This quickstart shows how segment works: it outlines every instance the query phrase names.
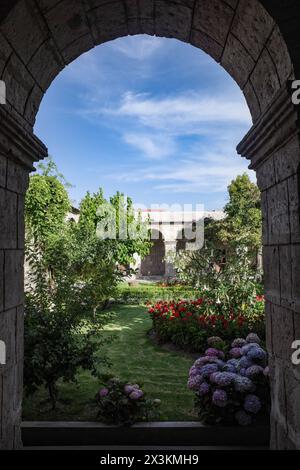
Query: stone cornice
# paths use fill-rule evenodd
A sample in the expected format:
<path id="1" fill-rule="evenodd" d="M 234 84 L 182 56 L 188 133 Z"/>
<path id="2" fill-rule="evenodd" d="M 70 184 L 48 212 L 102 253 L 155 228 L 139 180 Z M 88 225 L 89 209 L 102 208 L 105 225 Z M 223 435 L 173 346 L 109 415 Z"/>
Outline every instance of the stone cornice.
<path id="1" fill-rule="evenodd" d="M 38 161 L 44 158 L 48 155 L 48 151 L 44 144 L 31 132 L 26 130 L 24 126 L 14 118 L 4 105 L 0 105 L 0 152 L 9 158 L 10 158 L 22 166 L 31 171 L 34 170 L 33 163 Z"/>
<path id="2" fill-rule="evenodd" d="M 271 155 L 295 135 L 299 133 L 298 109 L 292 103 L 289 81 L 277 94 L 274 99 L 272 104 L 253 126 L 237 147 L 237 153 L 251 161 L 250 168 L 255 170 Z"/>

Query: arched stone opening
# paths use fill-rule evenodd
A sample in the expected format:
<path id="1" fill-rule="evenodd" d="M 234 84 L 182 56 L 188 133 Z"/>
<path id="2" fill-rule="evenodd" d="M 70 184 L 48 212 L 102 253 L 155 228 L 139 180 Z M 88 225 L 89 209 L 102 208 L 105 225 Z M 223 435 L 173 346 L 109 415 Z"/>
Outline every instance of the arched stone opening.
<path id="1" fill-rule="evenodd" d="M 0 9 L 0 78 L 6 82 L 7 104 L 0 106 L 0 323 L 1 340 L 6 343 L 6 364 L 0 368 L 0 400 L 1 420 L 0 448 L 19 448 L 22 392 L 23 332 L 23 294 L 24 196 L 33 162 L 47 156 L 47 149 L 33 133 L 35 117 L 43 96 L 53 80 L 63 68 L 81 54 L 99 44 L 125 35 L 142 33 L 180 39 L 202 49 L 220 63 L 237 82 L 244 94 L 251 112 L 254 125 L 238 147 L 239 154 L 251 160 L 251 167 L 256 170 L 261 191 L 264 223 L 264 255 L 268 348 L 270 356 L 272 387 L 272 448 L 300 448 L 300 388 L 299 369 L 291 363 L 291 343 L 300 336 L 300 264 L 299 169 L 300 157 L 298 111 L 292 104 L 289 81 L 296 76 L 300 68 L 298 32 L 300 7 L 297 1 L 288 2 L 288 7 L 275 0 L 30 0 L 3 0 Z"/>
<path id="2" fill-rule="evenodd" d="M 150 252 L 141 262 L 141 276 L 146 277 L 152 278 L 157 277 L 164 277 L 166 273 L 166 268 L 165 257 L 166 253 L 165 248 L 165 242 L 162 233 L 152 229 L 151 238 L 152 246 Z"/>

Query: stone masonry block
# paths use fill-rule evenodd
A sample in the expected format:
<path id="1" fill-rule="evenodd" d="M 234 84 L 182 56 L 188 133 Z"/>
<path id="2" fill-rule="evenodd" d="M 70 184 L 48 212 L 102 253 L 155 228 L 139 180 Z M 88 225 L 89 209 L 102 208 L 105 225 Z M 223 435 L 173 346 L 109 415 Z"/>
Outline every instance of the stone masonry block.
<path id="1" fill-rule="evenodd" d="M 292 291 L 292 268 L 291 249 L 291 245 L 283 245 L 279 246 L 280 268 L 280 274 L 281 296 L 281 305 L 288 308 L 293 308 Z"/>
<path id="2" fill-rule="evenodd" d="M 7 158 L 4 156 L 0 154 L 0 187 L 4 188 L 6 185 L 6 178 L 7 162 Z"/>
<path id="3" fill-rule="evenodd" d="M 54 79 L 62 69 L 64 66 L 64 62 L 52 39 L 49 39 L 43 43 L 32 58 L 28 65 L 28 69 L 33 75 L 35 77 L 38 84 L 43 91 L 46 91 Z"/>
<path id="4" fill-rule="evenodd" d="M 12 52 L 12 50 L 10 46 L 5 38 L 1 32 L 0 30 L 0 77 L 1 77 L 5 67 L 6 63 Z"/>
<path id="5" fill-rule="evenodd" d="M 91 28 L 93 37 L 96 43 L 99 44 L 122 36 L 126 36 L 128 33 L 127 19 L 125 5 L 123 2 L 119 1 L 112 4 L 103 4 L 89 12 L 87 14 Z"/>
<path id="6" fill-rule="evenodd" d="M 243 93 L 247 102 L 252 118 L 253 122 L 255 123 L 261 115 L 261 111 L 259 102 L 254 90 L 254 89 L 250 81 L 248 81 L 243 90 Z"/>
<path id="7" fill-rule="evenodd" d="M 236 37 L 231 34 L 229 34 L 226 44 L 222 60 L 222 65 L 227 71 L 235 80 L 242 90 L 246 84 L 253 69 L 254 69 L 255 63 L 251 56 L 240 41 Z"/>
<path id="8" fill-rule="evenodd" d="M 257 170 L 257 183 L 260 190 L 263 191 L 275 185 L 276 183 L 275 168 L 274 159 L 275 158 L 271 157 L 266 160 L 264 160 Z"/>
<path id="9" fill-rule="evenodd" d="M 13 53 L 7 65 L 3 74 L 3 80 L 5 81 L 6 85 L 7 101 L 22 115 L 23 115 L 26 103 L 29 95 L 33 87 L 34 83 L 33 79 L 19 58 Z"/>
<path id="10" fill-rule="evenodd" d="M 292 296 L 294 304 L 294 310 L 299 313 L 300 311 L 300 245 L 292 245 L 291 248 L 291 254 L 292 276 Z"/>
<path id="11" fill-rule="evenodd" d="M 289 208 L 291 235 L 291 239 L 292 243 L 300 243 L 300 183 L 299 178 L 300 180 L 300 174 L 297 174 L 287 180 L 288 185 L 289 199 Z"/>
<path id="12" fill-rule="evenodd" d="M 4 251 L 2 250 L 0 250 L 0 315 L 4 308 Z"/>
<path id="13" fill-rule="evenodd" d="M 22 195 L 24 195 L 28 187 L 29 181 L 29 172 L 19 165 L 13 162 L 12 160 L 8 160 L 7 177 L 7 188 L 10 190 Z"/>
<path id="14" fill-rule="evenodd" d="M 89 26 L 87 20 L 85 11 L 82 3 L 74 0 L 66 0 L 59 3 L 53 8 L 45 14 L 45 18 L 57 45 L 61 51 L 79 38 L 84 36 L 90 32 Z"/>
<path id="15" fill-rule="evenodd" d="M 267 44 L 267 48 L 276 66 L 281 85 L 283 85 L 289 78 L 293 76 L 293 69 L 290 56 L 285 42 L 279 29 L 278 26 L 276 26 Z"/>
<path id="16" fill-rule="evenodd" d="M 8 16 L 1 25 L 1 30 L 12 46 L 14 50 L 18 51 L 19 56 L 25 64 L 27 64 L 36 51 L 46 39 L 48 35 L 47 29 L 42 17 L 39 13 L 33 0 L 28 0 L 26 1 L 18 2 L 14 9 L 14 21 Z"/>
<path id="17" fill-rule="evenodd" d="M 196 0 L 193 24 L 193 28 L 204 32 L 222 46 L 224 46 L 231 24 L 235 12 L 226 4 L 217 0 Z"/>
<path id="18" fill-rule="evenodd" d="M 191 31 L 192 15 L 192 10 L 185 6 L 173 3 L 167 3 L 164 1 L 157 0 L 155 6 L 156 4 L 155 13 L 155 30 L 157 35 L 165 37 L 170 37 L 179 39 L 184 41 L 188 41 L 190 36 Z"/>
<path id="19" fill-rule="evenodd" d="M 24 254 L 22 250 L 10 250 L 5 252 L 5 266 L 4 270 L 5 278 L 5 310 L 11 309 L 11 308 L 22 305 L 24 300 L 24 271 L 23 267 L 24 259 Z"/>
<path id="20" fill-rule="evenodd" d="M 16 349 L 15 336 L 16 314 L 16 309 L 12 309 L 7 311 L 0 313 L 0 324 L 1 340 L 5 342 L 6 346 L 6 364 L 0 367 L 5 371 L 10 368 L 15 364 L 16 360 Z"/>
<path id="21" fill-rule="evenodd" d="M 0 188 L 0 248 L 13 249 L 17 247 L 17 195 L 14 193 Z"/>
<path id="22" fill-rule="evenodd" d="M 278 184 L 267 190 L 268 204 L 268 214 L 269 236 L 269 244 L 286 244 L 290 243 L 290 232 L 289 209 L 289 203 L 288 186 L 286 181 Z"/>
<path id="23" fill-rule="evenodd" d="M 275 357 L 287 361 L 291 361 L 292 351 L 292 344 L 294 340 L 293 310 L 288 309 L 284 308 L 277 305 L 272 305 L 272 326 L 273 348 L 273 353 Z"/>
<path id="24" fill-rule="evenodd" d="M 263 111 L 270 105 L 276 93 L 280 89 L 280 85 L 275 66 L 270 56 L 269 52 L 265 49 L 259 59 L 251 76 L 251 82 L 259 100 L 261 109 Z"/>
<path id="25" fill-rule="evenodd" d="M 274 21 L 258 1 L 240 0 L 233 23 L 231 32 L 240 40 L 252 56 L 254 60 L 257 60 L 262 51 L 274 25 Z"/>
<path id="26" fill-rule="evenodd" d="M 280 304 L 280 281 L 279 258 L 279 250 L 278 246 L 265 246 L 263 249 L 263 257 L 264 275 L 265 293 L 268 300 L 275 303 Z"/>
<path id="27" fill-rule="evenodd" d="M 300 165 L 300 146 L 299 137 L 297 136 L 287 142 L 287 143 L 274 153 L 272 157 L 274 161 L 275 173 L 277 183 L 287 178 L 296 174 Z"/>
<path id="28" fill-rule="evenodd" d="M 191 37 L 191 44 L 199 48 L 208 54 L 213 58 L 219 63 L 221 59 L 223 51 L 223 47 L 219 44 L 213 39 L 205 33 L 199 30 L 192 30 Z"/>

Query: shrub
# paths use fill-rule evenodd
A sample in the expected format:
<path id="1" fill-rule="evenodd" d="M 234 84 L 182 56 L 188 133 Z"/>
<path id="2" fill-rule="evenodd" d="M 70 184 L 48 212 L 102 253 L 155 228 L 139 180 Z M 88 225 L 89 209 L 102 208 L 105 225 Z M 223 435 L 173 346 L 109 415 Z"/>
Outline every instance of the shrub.
<path id="1" fill-rule="evenodd" d="M 221 305 L 212 303 L 211 299 L 207 298 L 200 298 L 194 301 L 164 302 L 158 302 L 148 309 L 153 321 L 153 327 L 158 339 L 162 342 L 171 342 L 182 349 L 194 352 L 202 352 L 205 348 L 207 340 L 210 336 L 222 336 L 228 346 L 235 337 L 240 336 L 245 336 L 253 331 L 258 331 L 263 337 L 265 333 L 264 314 L 264 301 L 262 297 L 257 297 L 255 301 L 254 307 L 247 312 L 241 313 L 232 309 L 230 314 L 223 314 Z"/>
<path id="2" fill-rule="evenodd" d="M 131 425 L 137 422 L 147 421 L 157 419 L 158 415 L 158 408 L 160 404 L 160 400 L 156 399 L 156 400 L 147 399 L 145 394 L 139 384 L 131 384 L 123 381 L 118 378 L 113 378 L 108 381 L 105 387 L 101 388 L 97 394 L 96 399 L 99 409 L 98 418 L 105 423 L 110 424 L 114 424 Z"/>
<path id="3" fill-rule="evenodd" d="M 205 355 L 196 360 L 189 373 L 188 388 L 196 393 L 195 406 L 201 420 L 208 424 L 216 424 L 220 423 L 230 425 L 238 424 L 244 426 L 249 425 L 262 416 L 268 416 L 270 405 L 269 371 L 267 365 L 267 353 L 261 346 L 259 337 L 255 334 L 249 334 L 246 340 L 238 338 L 231 344 L 232 348 L 228 353 L 227 360 L 222 350 L 214 348 L 206 350 Z"/>
<path id="4" fill-rule="evenodd" d="M 139 305 L 146 304 L 150 302 L 158 302 L 159 300 L 170 301 L 173 299 L 178 300 L 183 298 L 190 299 L 195 299 L 199 296 L 199 292 L 192 287 L 180 285 L 145 285 L 131 286 L 124 284 L 119 284 L 115 300 L 118 303 L 129 304 L 133 305 L 135 304 Z"/>

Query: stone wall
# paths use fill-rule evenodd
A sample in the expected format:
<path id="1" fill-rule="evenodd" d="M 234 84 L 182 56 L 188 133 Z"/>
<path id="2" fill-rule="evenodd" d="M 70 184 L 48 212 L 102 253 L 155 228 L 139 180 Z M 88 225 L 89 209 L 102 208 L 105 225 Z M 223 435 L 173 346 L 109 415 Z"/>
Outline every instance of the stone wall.
<path id="1" fill-rule="evenodd" d="M 33 161 L 45 157 L 47 150 L 33 135 L 32 130 L 39 104 L 52 81 L 66 65 L 96 45 L 125 35 L 143 33 L 182 40 L 202 49 L 223 66 L 236 81 L 244 94 L 253 118 L 254 126 L 239 146 L 239 152 L 250 160 L 257 173 L 262 195 L 264 222 L 264 262 L 265 266 L 268 328 L 268 346 L 271 358 L 273 407 L 272 412 L 272 446 L 278 448 L 300 448 L 300 435 L 299 370 L 290 363 L 290 346 L 294 338 L 300 336 L 299 315 L 300 247 L 299 160 L 300 156 L 298 115 L 291 102 L 288 83 L 300 70 L 299 39 L 300 6 L 297 0 L 195 0 L 1 0 L 0 12 L 0 78 L 6 82 L 8 104 L 0 107 L 0 332 L 7 345 L 7 366 L 0 366 L 0 448 L 18 447 L 20 443 L 19 426 L 21 409 L 22 367 L 23 241 L 24 237 L 23 216 L 24 195 Z"/>

